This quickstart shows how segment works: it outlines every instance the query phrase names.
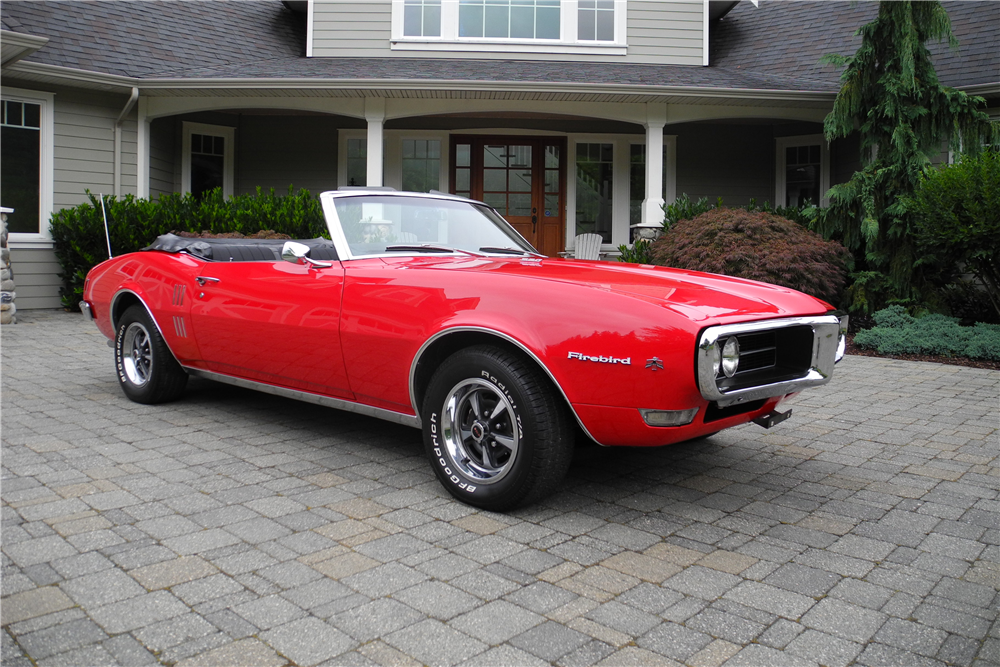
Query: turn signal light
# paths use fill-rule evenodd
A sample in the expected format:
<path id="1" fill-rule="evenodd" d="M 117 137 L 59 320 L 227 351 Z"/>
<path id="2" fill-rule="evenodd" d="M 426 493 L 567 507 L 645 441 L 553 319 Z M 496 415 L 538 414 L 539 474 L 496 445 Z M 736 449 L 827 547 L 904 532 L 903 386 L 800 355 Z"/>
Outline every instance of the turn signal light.
<path id="1" fill-rule="evenodd" d="M 691 409 L 670 411 L 643 409 L 639 410 L 645 422 L 650 426 L 660 427 L 679 426 L 685 425 L 691 423 L 698 411 L 697 407 Z"/>

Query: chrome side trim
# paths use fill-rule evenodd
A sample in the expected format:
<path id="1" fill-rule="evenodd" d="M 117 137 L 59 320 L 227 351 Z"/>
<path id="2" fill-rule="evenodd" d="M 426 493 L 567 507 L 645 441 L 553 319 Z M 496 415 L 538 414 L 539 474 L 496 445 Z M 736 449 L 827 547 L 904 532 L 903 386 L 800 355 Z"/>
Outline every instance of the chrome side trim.
<path id="1" fill-rule="evenodd" d="M 473 332 L 484 333 L 498 337 L 514 345 L 520 349 L 538 364 L 557 388 L 565 401 L 577 423 L 590 439 L 602 446 L 607 446 L 595 439 L 583 423 L 565 392 L 547 366 L 529 349 L 519 341 L 504 333 L 484 327 L 464 326 L 458 326 L 439 331 L 422 344 L 413 359 L 409 375 L 409 388 L 411 403 L 415 411 L 419 416 L 420 412 L 416 399 L 415 374 L 420 360 L 427 348 L 440 338 L 451 333 L 464 332 Z"/>
<path id="2" fill-rule="evenodd" d="M 820 316 L 786 318 L 710 327 L 701 333 L 696 354 L 696 366 L 699 389 L 705 399 L 717 402 L 722 407 L 739 403 L 778 396 L 825 384 L 831 379 L 842 332 L 841 321 L 835 314 Z M 797 379 L 724 392 L 718 389 L 712 362 L 712 351 L 718 340 L 730 335 L 772 330 L 805 325 L 813 329 L 813 346 L 810 367 L 805 376 Z"/>
<path id="3" fill-rule="evenodd" d="M 190 375 L 274 395 L 355 413 L 419 429 L 422 425 L 419 416 L 414 416 L 374 407 L 318 394 L 276 386 L 205 370 L 189 367 L 182 367 Z"/>

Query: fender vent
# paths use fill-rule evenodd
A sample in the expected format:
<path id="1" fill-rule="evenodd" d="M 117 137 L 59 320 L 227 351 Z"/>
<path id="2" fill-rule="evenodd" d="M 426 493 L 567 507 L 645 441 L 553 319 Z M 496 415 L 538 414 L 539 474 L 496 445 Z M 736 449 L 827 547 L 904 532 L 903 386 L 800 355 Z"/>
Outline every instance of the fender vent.
<path id="1" fill-rule="evenodd" d="M 175 332 L 178 337 L 187 338 L 186 323 L 184 318 L 180 316 L 173 316 L 173 323 L 175 328 Z"/>
<path id="2" fill-rule="evenodd" d="M 172 300 L 172 304 L 175 306 L 183 306 L 185 295 L 186 290 L 186 286 L 181 284 L 174 285 Z"/>

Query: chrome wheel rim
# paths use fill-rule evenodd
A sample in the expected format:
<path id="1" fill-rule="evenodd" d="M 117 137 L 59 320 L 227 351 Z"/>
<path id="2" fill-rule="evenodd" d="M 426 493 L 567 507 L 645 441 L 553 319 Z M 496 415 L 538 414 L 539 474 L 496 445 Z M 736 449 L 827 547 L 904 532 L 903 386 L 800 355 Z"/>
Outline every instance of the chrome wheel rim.
<path id="1" fill-rule="evenodd" d="M 150 336 L 146 328 L 138 322 L 134 322 L 127 327 L 123 336 L 121 351 L 123 369 L 130 383 L 137 386 L 142 386 L 148 382 L 152 364 L 152 357 Z"/>
<path id="2" fill-rule="evenodd" d="M 490 382 L 478 379 L 468 379 L 459 383 L 449 391 L 445 399 L 442 420 L 443 448 L 457 472 L 467 479 L 478 484 L 489 484 L 497 482 L 509 473 L 518 453 L 521 434 L 514 408 L 505 394 Z"/>

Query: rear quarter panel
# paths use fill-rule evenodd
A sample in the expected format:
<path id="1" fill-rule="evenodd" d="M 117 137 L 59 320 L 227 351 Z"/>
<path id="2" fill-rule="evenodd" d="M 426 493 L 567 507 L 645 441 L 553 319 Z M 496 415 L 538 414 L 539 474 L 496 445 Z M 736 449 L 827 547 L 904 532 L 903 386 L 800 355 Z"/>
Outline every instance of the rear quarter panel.
<path id="1" fill-rule="evenodd" d="M 128 293 L 134 294 L 146 306 L 169 347 L 180 363 L 189 363 L 199 358 L 198 349 L 188 318 L 194 283 L 193 278 L 199 265 L 198 261 L 187 255 L 151 251 L 124 255 L 98 265 L 89 273 L 84 298 L 92 304 L 98 329 L 111 340 L 115 335 L 112 309 L 120 311 L 121 300 Z"/>

